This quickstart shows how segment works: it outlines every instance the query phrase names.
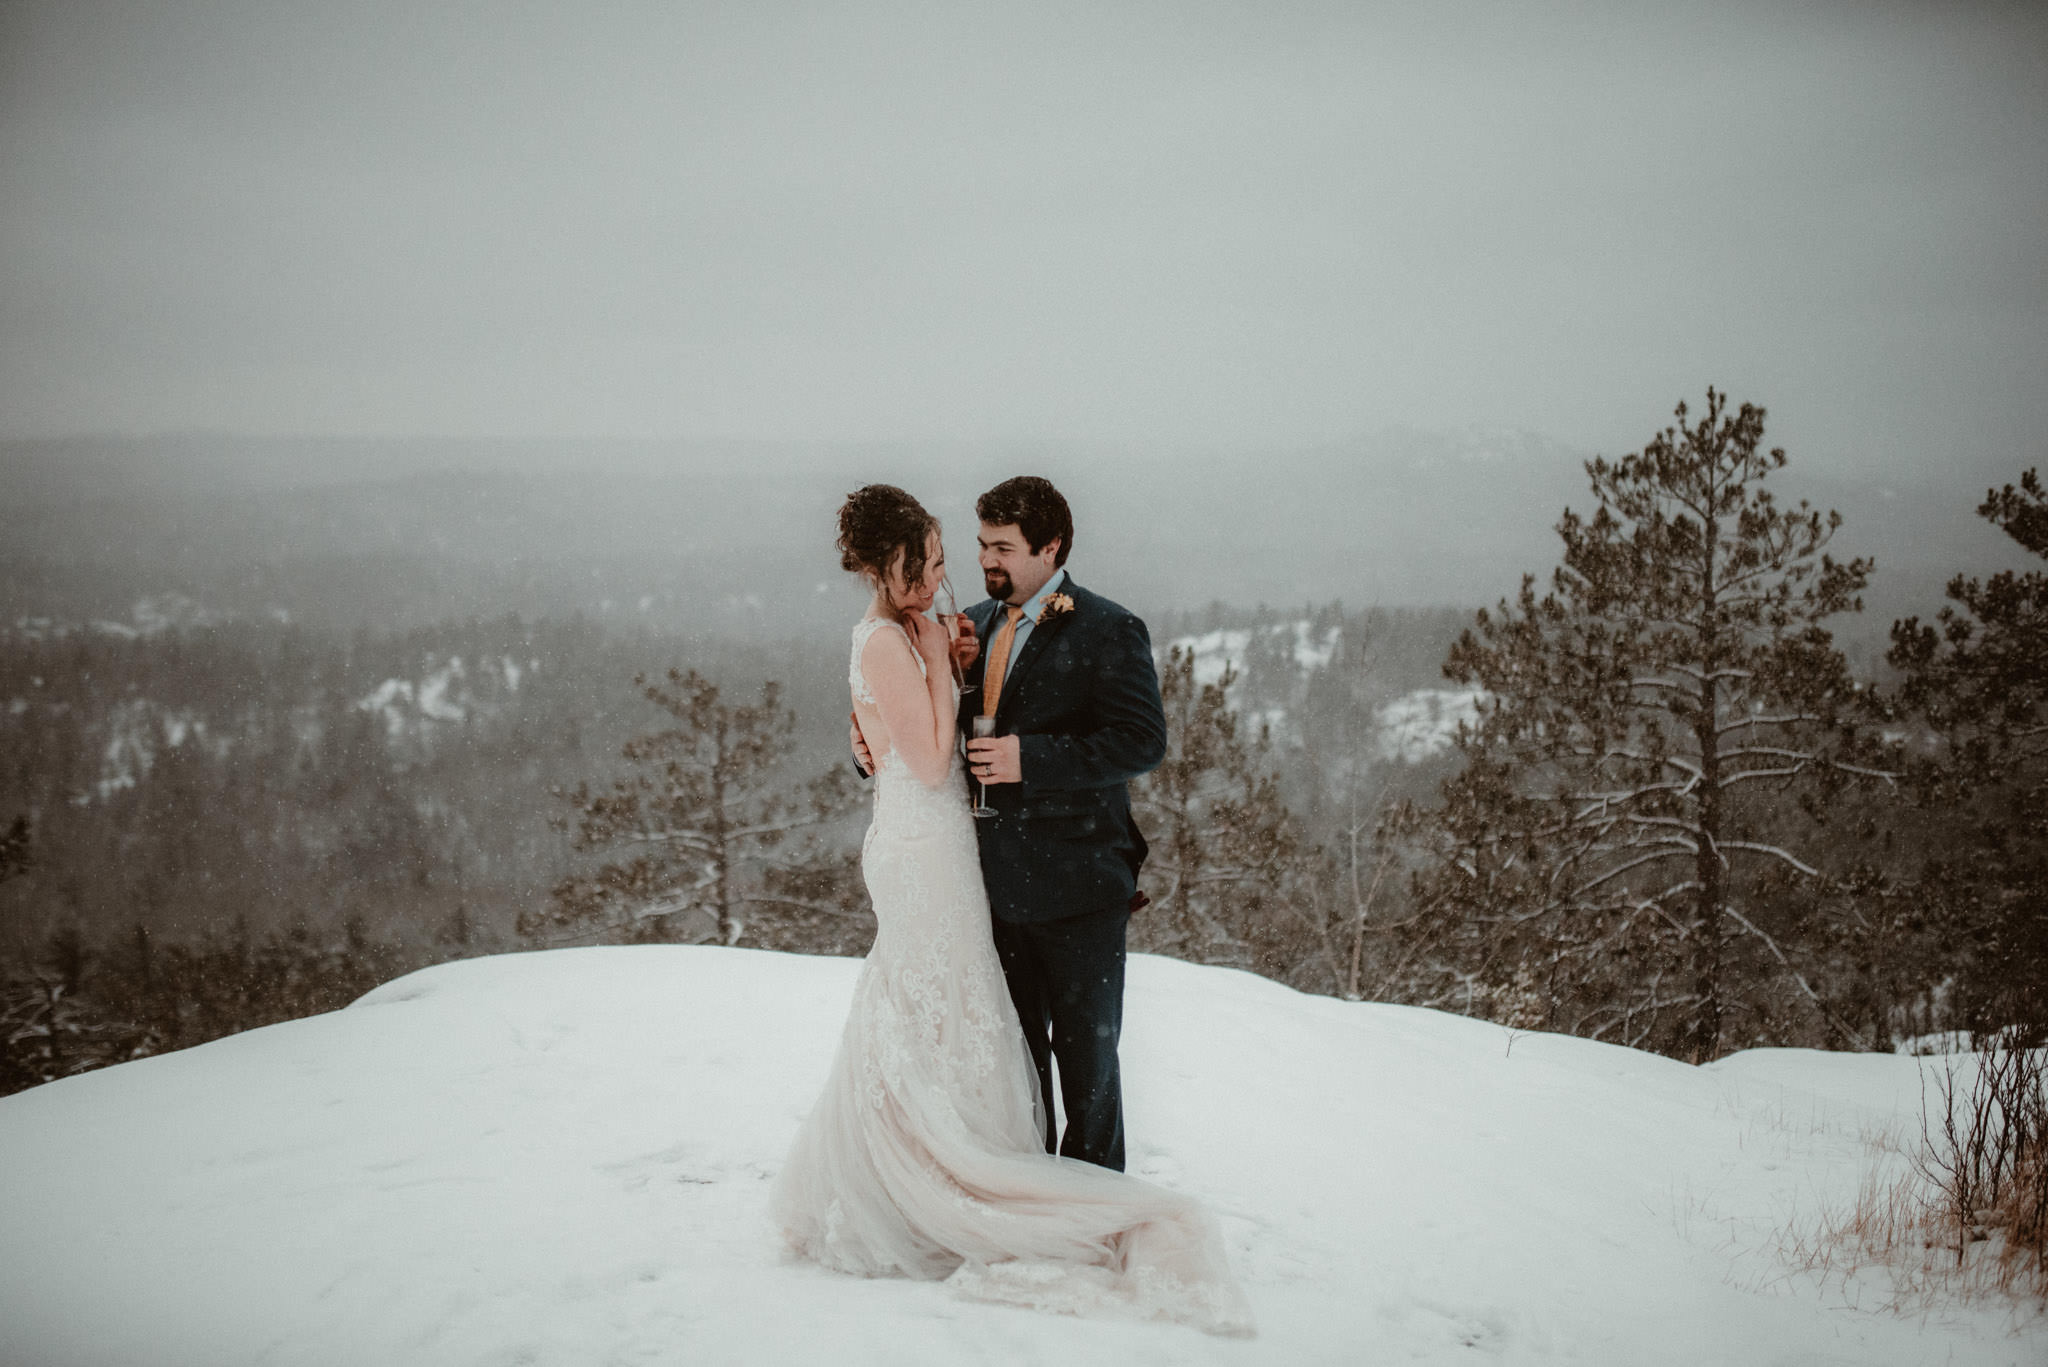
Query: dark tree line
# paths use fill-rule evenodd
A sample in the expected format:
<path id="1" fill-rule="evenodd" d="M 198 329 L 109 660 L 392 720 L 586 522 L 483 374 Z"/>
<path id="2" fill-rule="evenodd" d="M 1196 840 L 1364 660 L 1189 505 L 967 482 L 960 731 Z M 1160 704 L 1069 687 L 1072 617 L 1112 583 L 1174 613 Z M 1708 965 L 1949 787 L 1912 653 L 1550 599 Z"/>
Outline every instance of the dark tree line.
<path id="1" fill-rule="evenodd" d="M 10 1090 L 85 1067 L 187 1044 L 342 1004 L 382 979 L 438 959 L 517 946 L 515 917 L 541 903 L 572 866 L 568 835 L 549 827 L 547 789 L 578 782 L 594 761 L 641 724 L 629 679 L 647 660 L 673 656 L 678 643 L 569 623 L 504 620 L 383 636 L 242 623 L 134 639 L 82 630 L 40 639 L 0 633 L 0 965 L 0 1087 Z M 407 685 L 388 708 L 372 705 L 388 679 Z M 740 657 L 748 668 L 782 660 Z"/>
<path id="2" fill-rule="evenodd" d="M 94 947 L 75 924 L 53 932 L 28 964 L 17 964 L 0 986 L 0 1095 L 111 1064 L 185 1047 L 260 1026 L 333 1010 L 422 960 L 416 948 L 372 937 L 354 920 L 333 940 L 302 923 L 257 936 L 242 922 L 194 941 L 162 944 L 141 924 L 105 947 Z"/>

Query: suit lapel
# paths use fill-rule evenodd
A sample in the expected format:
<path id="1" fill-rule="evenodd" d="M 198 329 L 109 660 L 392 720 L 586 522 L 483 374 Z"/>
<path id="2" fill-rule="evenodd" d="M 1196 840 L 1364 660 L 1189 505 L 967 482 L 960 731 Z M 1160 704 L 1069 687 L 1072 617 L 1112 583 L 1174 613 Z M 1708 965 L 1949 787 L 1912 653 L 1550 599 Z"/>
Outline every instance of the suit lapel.
<path id="1" fill-rule="evenodd" d="M 1076 610 L 1050 616 L 1034 624 L 1029 636 L 1009 666 L 998 701 L 997 720 L 999 733 L 1005 716 L 1012 710 L 1013 701 L 1026 681 L 1030 670 L 1049 647 L 1052 640 L 1068 621 L 1078 613 L 1079 600 L 1076 596 Z M 1069 577 L 1059 591 L 1073 597 L 1076 586 Z"/>

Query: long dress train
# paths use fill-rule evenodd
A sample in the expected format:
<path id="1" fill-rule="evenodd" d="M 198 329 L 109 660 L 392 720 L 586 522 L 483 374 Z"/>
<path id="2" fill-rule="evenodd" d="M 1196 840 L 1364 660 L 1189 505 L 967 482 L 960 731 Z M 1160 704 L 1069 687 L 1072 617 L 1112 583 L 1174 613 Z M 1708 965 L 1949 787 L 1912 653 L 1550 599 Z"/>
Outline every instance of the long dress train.
<path id="1" fill-rule="evenodd" d="M 976 840 L 956 754 L 947 783 L 928 790 L 893 752 L 877 763 L 873 819 L 863 845 L 862 868 L 878 922 L 828 1080 L 776 1179 L 771 1207 L 791 1249 L 830 1268 L 857 1274 L 945 1279 L 967 1296 L 1066 1312 L 1172 1319 L 1216 1333 L 1250 1334 L 1250 1309 L 1228 1265 L 1216 1220 L 1194 1199 L 1124 1174 L 1043 1152 L 1036 1077 L 994 948 Z M 856 699 L 873 702 L 860 671 L 863 648 L 883 620 L 869 618 L 854 629 L 850 681 Z"/>

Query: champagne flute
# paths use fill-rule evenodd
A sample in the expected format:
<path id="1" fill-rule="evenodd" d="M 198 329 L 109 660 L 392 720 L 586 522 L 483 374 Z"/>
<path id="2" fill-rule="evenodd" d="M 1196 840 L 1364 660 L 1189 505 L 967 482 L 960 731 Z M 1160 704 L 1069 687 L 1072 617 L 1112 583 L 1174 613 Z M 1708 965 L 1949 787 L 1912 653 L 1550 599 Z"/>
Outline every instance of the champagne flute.
<path id="1" fill-rule="evenodd" d="M 961 615 L 949 577 L 942 577 L 934 597 L 933 610 L 934 618 L 947 635 L 949 668 L 956 684 L 961 682 L 961 671 L 953 653 L 953 644 L 957 629 L 957 623 Z"/>
<path id="2" fill-rule="evenodd" d="M 993 736 L 995 729 L 995 717 L 977 715 L 972 720 L 973 735 L 977 738 L 987 738 Z M 970 810 L 975 818 L 991 818 L 997 815 L 996 811 L 987 804 L 987 784 L 985 780 L 980 782 L 979 790 L 980 794 L 979 802 Z"/>

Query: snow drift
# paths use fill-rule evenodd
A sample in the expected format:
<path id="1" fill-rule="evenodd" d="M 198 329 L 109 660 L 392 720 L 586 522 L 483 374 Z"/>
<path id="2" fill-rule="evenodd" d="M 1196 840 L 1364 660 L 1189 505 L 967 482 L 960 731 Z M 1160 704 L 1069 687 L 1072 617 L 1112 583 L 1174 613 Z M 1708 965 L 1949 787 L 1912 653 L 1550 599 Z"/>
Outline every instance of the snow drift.
<path id="1" fill-rule="evenodd" d="M 710 947 L 634 947 L 524 954 L 446 964 L 382 986 L 347 1009 L 66 1080 L 0 1101 L 0 1362 L 28 1367 L 668 1363 L 1157 1363 L 2000 1364 L 2048 1361 L 2048 1335 L 1987 1310 L 1905 1318 L 1870 1309 L 1777 1263 L 1775 1234 L 1804 1209 L 1851 1199 L 1874 1137 L 1918 1115 L 1917 1059 L 1760 1051 L 1704 1068 L 1568 1037 L 1523 1034 L 1433 1011 L 1311 998 L 1243 973 L 1133 957 L 1124 1052 L 1133 1171 L 1197 1194 L 1220 1213 L 1262 1329 L 1253 1342 L 1216 1341 L 1184 1328 L 1067 1319 L 957 1301 L 936 1284 L 848 1279 L 784 1259 L 764 1212 L 768 1182 L 828 1066 L 858 963 Z"/>

